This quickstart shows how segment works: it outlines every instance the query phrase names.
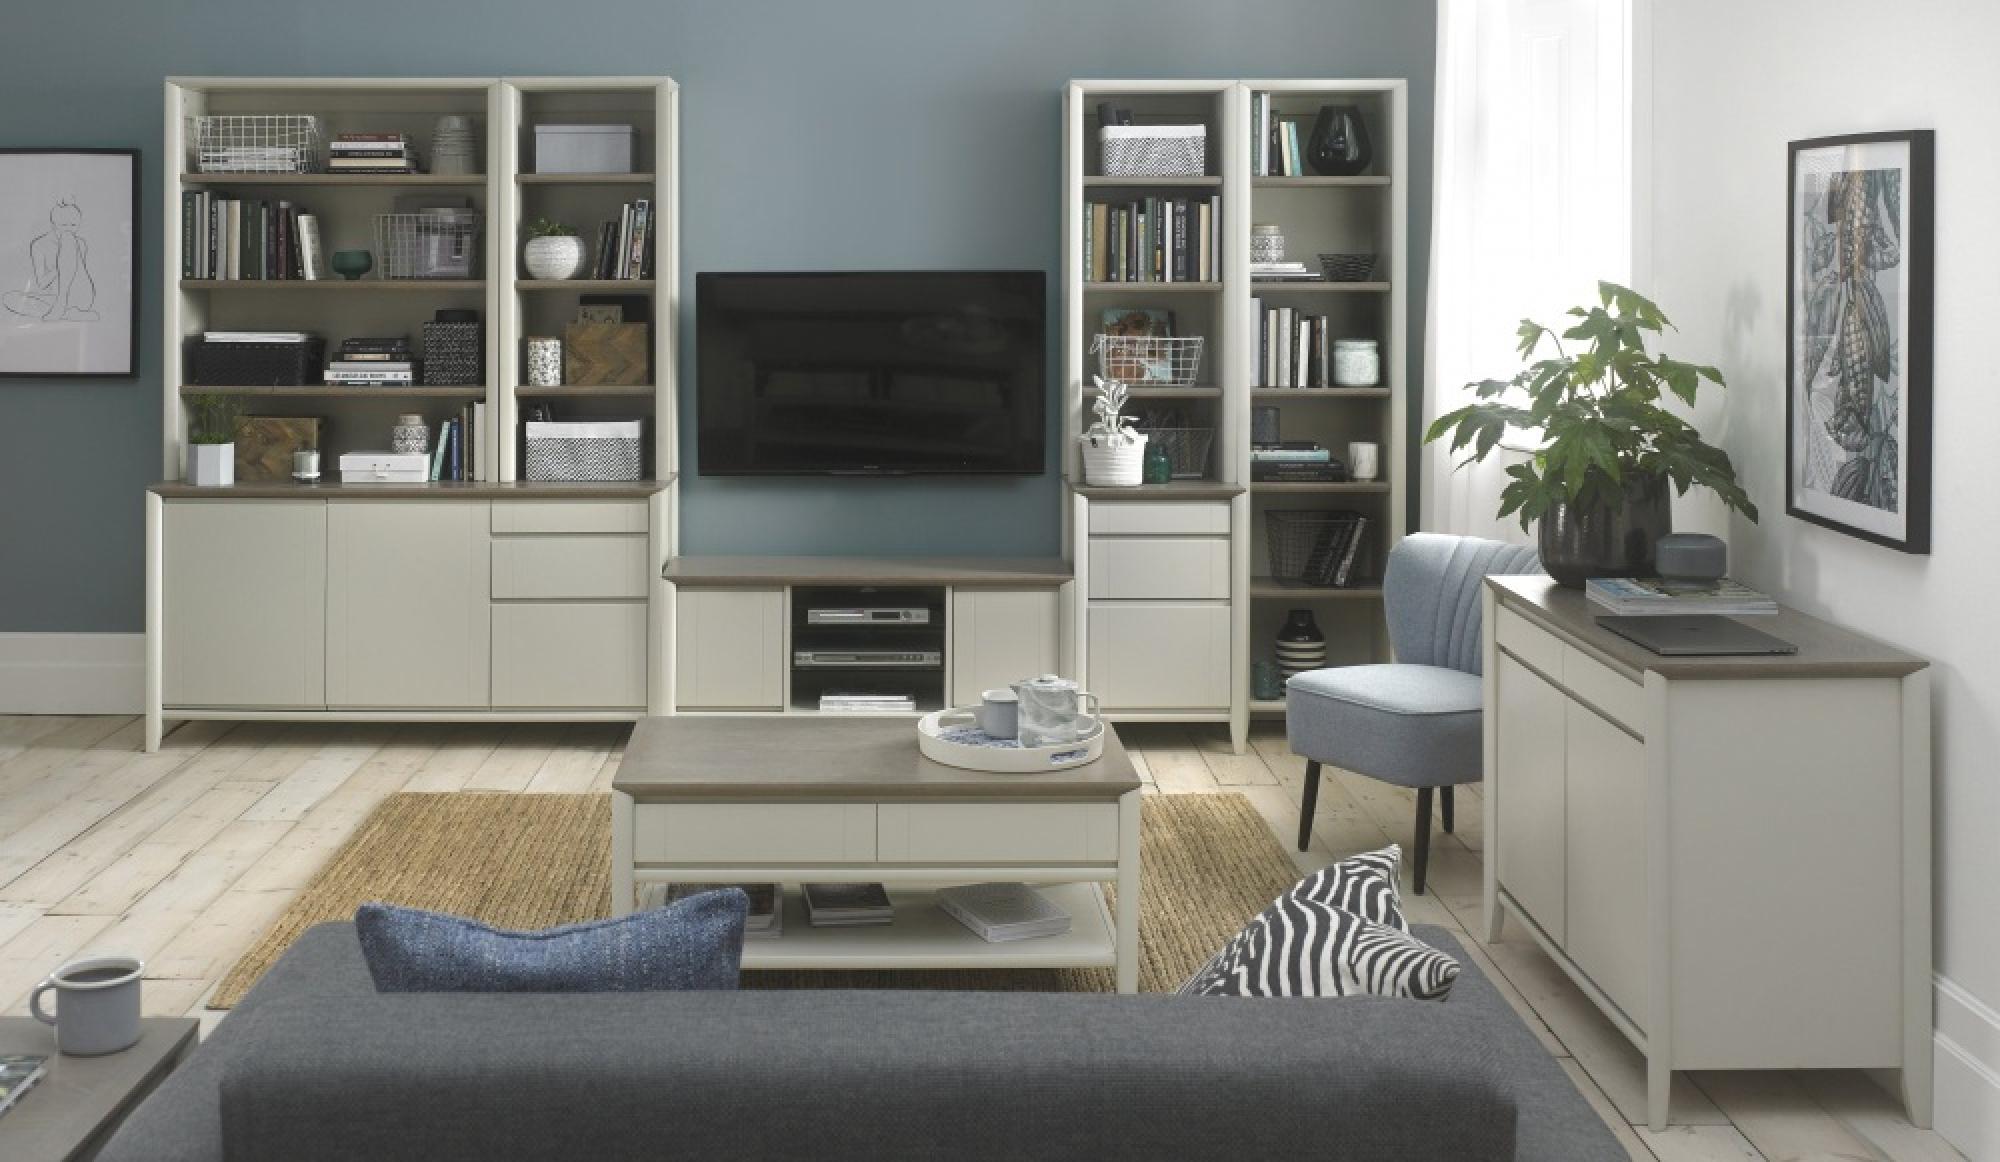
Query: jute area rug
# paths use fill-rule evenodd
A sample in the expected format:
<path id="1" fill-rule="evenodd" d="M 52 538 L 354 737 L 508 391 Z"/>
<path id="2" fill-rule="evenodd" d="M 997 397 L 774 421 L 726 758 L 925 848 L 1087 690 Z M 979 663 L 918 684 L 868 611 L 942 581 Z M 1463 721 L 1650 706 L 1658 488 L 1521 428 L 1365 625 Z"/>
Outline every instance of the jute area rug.
<path id="1" fill-rule="evenodd" d="M 214 1010 L 231 1008 L 304 931 L 317 923 L 350 919 L 360 903 L 379 901 L 460 914 L 510 929 L 535 929 L 605 917 L 609 906 L 609 795 L 602 794 L 454 793 L 396 793 L 382 804 L 222 981 L 209 1003 Z M 1141 991 L 1173 991 L 1249 919 L 1297 879 L 1297 871 L 1252 805 L 1240 794 L 1149 795 L 1142 804 Z M 1050 991 L 1112 991 L 1111 969 L 931 971 L 927 972 L 746 972 L 745 987 L 918 987 Z"/>

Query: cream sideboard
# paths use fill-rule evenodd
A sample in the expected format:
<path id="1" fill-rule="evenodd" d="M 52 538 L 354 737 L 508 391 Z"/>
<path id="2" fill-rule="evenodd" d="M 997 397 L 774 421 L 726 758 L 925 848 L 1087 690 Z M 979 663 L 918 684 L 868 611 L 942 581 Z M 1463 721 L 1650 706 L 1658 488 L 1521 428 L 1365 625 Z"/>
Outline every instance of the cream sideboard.
<path id="1" fill-rule="evenodd" d="M 634 719 L 654 708 L 666 685 L 654 676 L 667 656 L 658 569 L 668 543 L 666 482 L 591 485 L 486 484 L 204 488 L 164 483 L 148 493 L 147 745 L 156 748 L 165 719 L 510 720 Z"/>
<path id="2" fill-rule="evenodd" d="M 1932 1049 L 1929 673 L 1925 661 L 1794 611 L 1745 621 L 1800 646 L 1796 656 L 1664 658 L 1597 627 L 1588 599 L 1545 578 L 1489 577 L 1484 597 L 1486 908 L 1489 941 L 1498 940 L 1505 915 L 1520 923 L 1648 1060 L 1648 1123 L 1664 1129 L 1674 1069 L 1855 1068 L 1895 1070 L 1913 1123 L 1930 1124 Z"/>

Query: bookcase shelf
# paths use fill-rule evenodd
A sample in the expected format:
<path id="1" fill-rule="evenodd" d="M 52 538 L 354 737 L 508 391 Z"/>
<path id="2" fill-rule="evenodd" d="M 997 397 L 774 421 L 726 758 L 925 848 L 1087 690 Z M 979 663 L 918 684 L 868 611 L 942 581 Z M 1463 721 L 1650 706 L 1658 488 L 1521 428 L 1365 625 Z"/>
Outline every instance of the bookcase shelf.
<path id="1" fill-rule="evenodd" d="M 1220 294 L 1224 289 L 1225 284 L 1221 282 L 1170 282 L 1121 281 L 1117 282 L 1084 282 L 1083 291 L 1089 294 L 1123 294 L 1127 295 L 1163 293 L 1180 294 Z"/>
<path id="2" fill-rule="evenodd" d="M 326 278 L 322 279 L 241 279 L 219 280 L 184 279 L 180 281 L 181 289 L 189 291 L 252 291 L 360 293 L 391 292 L 466 293 L 486 290 L 486 279 L 389 279 L 367 278 L 358 279 Z"/>
<path id="3" fill-rule="evenodd" d="M 181 175 L 182 185 L 226 188 L 289 187 L 429 187 L 483 188 L 489 183 L 486 175 L 425 174 L 246 173 L 197 173 Z"/>
<path id="4" fill-rule="evenodd" d="M 1251 399 L 1288 402 L 1301 401 L 1325 401 L 1379 399 L 1387 399 L 1393 396 L 1393 389 L 1386 387 L 1277 388 L 1255 387 L 1250 391 Z"/>
<path id="5" fill-rule="evenodd" d="M 1336 600 L 1379 600 L 1384 592 L 1380 585 L 1362 585 L 1342 587 L 1303 586 L 1280 583 L 1267 576 L 1251 577 L 1250 595 L 1253 599 L 1264 600 L 1277 599 L 1307 601 Z"/>
<path id="6" fill-rule="evenodd" d="M 1392 289 L 1390 283 L 1375 281 L 1318 281 L 1258 280 L 1252 279 L 1252 294 L 1263 295 L 1276 293 L 1331 294 L 1385 294 Z"/>
<path id="7" fill-rule="evenodd" d="M 465 399 L 483 397 L 489 389 L 480 385 L 457 386 L 395 385 L 361 387 L 348 385 L 300 386 L 213 386 L 188 384 L 179 388 L 183 396 L 210 394 L 237 396 L 255 396 L 340 399 L 397 398 Z"/>
<path id="8" fill-rule="evenodd" d="M 525 291 L 621 292 L 649 292 L 654 289 L 656 280 L 652 279 L 601 280 L 596 279 L 541 280 L 533 279 L 516 279 L 514 283 L 515 289 Z"/>
<path id="9" fill-rule="evenodd" d="M 1086 188 L 1126 188 L 1130 189 L 1147 188 L 1220 188 L 1223 184 L 1222 176 L 1216 175 L 1165 177 L 1153 176 L 1115 176 L 1093 175 L 1085 177 L 1083 183 Z"/>
<path id="10" fill-rule="evenodd" d="M 618 397 L 651 397 L 658 389 L 652 385 L 571 385 L 552 387 L 538 387 L 522 385 L 515 389 L 515 395 L 519 398 L 554 399 L 569 398 Z"/>
<path id="11" fill-rule="evenodd" d="M 523 173 L 515 175 L 515 181 L 521 185 L 649 185 L 655 182 L 655 174 L 651 172 L 632 172 L 627 173 Z"/>
<path id="12" fill-rule="evenodd" d="M 1186 399 L 1212 400 L 1221 398 L 1225 395 L 1223 387 L 1210 385 L 1196 385 L 1187 387 L 1145 386 L 1128 386 L 1128 398 L 1135 400 L 1153 400 Z M 1094 385 L 1084 386 L 1085 397 L 1097 395 L 1098 390 Z"/>
<path id="13" fill-rule="evenodd" d="M 1381 188 L 1390 186 L 1392 180 L 1388 175 L 1322 176 L 1307 175 L 1294 177 L 1274 176 L 1253 177 L 1250 182 L 1253 188 Z"/>
<path id="14" fill-rule="evenodd" d="M 1257 481 L 1250 485 L 1252 493 L 1293 494 L 1386 494 L 1393 490 L 1392 485 L 1386 481 L 1289 482 Z"/>

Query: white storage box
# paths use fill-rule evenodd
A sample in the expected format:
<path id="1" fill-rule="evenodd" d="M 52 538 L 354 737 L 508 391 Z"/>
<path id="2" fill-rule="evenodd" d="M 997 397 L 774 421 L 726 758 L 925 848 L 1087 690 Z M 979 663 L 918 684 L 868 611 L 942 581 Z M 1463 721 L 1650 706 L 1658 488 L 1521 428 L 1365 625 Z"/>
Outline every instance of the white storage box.
<path id="1" fill-rule="evenodd" d="M 1206 125 L 1103 126 L 1099 129 L 1102 173 L 1106 176 L 1189 177 L 1204 175 L 1206 160 Z"/>
<path id="2" fill-rule="evenodd" d="M 642 479 L 643 420 L 582 422 L 560 421 L 529 421 L 525 426 L 525 476 L 529 481 L 622 481 Z"/>
<path id="3" fill-rule="evenodd" d="M 592 124 L 539 124 L 534 127 L 535 145 L 535 172 L 544 174 L 559 173 L 632 173 L 637 131 L 630 125 Z"/>
<path id="4" fill-rule="evenodd" d="M 341 483 L 420 483 L 429 481 L 430 455 L 423 453 L 352 452 L 342 454 L 339 461 Z"/>

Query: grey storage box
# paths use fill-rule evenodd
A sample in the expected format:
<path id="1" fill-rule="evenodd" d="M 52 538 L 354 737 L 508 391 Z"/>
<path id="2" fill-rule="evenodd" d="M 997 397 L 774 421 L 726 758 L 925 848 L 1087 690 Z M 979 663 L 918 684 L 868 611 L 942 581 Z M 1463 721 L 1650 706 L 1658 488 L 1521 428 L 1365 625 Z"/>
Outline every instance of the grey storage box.
<path id="1" fill-rule="evenodd" d="M 534 172 L 545 174 L 558 173 L 632 173 L 637 131 L 630 125 L 596 124 L 539 124 L 534 127 L 535 147 Z"/>
<path id="2" fill-rule="evenodd" d="M 535 421 L 525 422 L 525 475 L 529 481 L 628 481 L 641 479 L 643 460 L 643 420 L 604 420 L 587 422 Z"/>

